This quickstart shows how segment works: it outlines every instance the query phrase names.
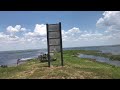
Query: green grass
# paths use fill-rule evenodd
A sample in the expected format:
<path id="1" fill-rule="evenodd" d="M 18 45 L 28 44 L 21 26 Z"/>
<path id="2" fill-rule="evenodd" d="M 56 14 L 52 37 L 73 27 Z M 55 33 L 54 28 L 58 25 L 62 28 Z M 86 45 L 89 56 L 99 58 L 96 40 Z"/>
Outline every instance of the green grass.
<path id="1" fill-rule="evenodd" d="M 0 78 L 3 79 L 120 79 L 120 67 L 118 67 L 104 63 L 96 62 L 89 59 L 85 59 L 76 57 L 77 53 L 87 53 L 89 54 L 90 52 L 95 53 L 98 51 L 92 51 L 74 50 L 67 50 L 63 52 L 64 60 L 64 65 L 63 67 L 60 65 L 61 63 L 59 59 L 57 61 L 51 62 L 51 66 L 49 69 L 47 62 L 42 63 L 36 59 L 32 59 L 18 66 L 11 67 L 5 68 L 1 68 L 0 66 Z M 56 55 L 57 58 L 60 55 Z"/>

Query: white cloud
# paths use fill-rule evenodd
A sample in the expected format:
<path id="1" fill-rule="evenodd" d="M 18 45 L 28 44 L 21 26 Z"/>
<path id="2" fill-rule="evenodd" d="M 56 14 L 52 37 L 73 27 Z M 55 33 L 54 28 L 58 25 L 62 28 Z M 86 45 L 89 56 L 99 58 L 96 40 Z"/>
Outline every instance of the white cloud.
<path id="1" fill-rule="evenodd" d="M 26 38 L 27 37 L 45 37 L 46 35 L 46 25 L 42 24 L 36 24 L 33 32 L 29 32 L 24 34 Z"/>
<path id="2" fill-rule="evenodd" d="M 18 30 L 22 29 L 21 28 L 21 25 L 16 25 L 14 28 Z"/>
<path id="3" fill-rule="evenodd" d="M 39 34 L 37 34 L 33 32 L 30 32 L 23 34 L 27 37 L 34 37 L 38 35 Z"/>
<path id="4" fill-rule="evenodd" d="M 7 32 L 13 33 L 14 32 L 19 32 L 19 30 L 15 28 L 11 27 L 13 26 L 8 26 L 7 28 Z"/>
<path id="5" fill-rule="evenodd" d="M 4 45 L 5 43 L 9 44 L 7 43 L 15 43 L 19 41 L 17 40 L 21 39 L 17 36 L 7 35 L 2 32 L 0 34 L 0 43 Z"/>
<path id="6" fill-rule="evenodd" d="M 11 34 L 12 35 L 18 32 L 22 32 L 26 31 L 26 28 L 21 28 L 21 25 L 16 25 L 15 27 L 11 26 L 9 26 L 6 28 L 7 32 Z"/>
<path id="7" fill-rule="evenodd" d="M 10 35 L 6 35 L 2 32 L 0 32 L 0 41 L 2 41 L 8 38 L 9 36 Z"/>
<path id="8" fill-rule="evenodd" d="M 97 21 L 96 26 L 99 27 L 107 27 L 107 31 L 112 31 L 115 30 L 113 31 L 118 30 L 120 31 L 120 19 L 119 21 L 120 17 L 120 11 L 106 11 L 103 13 L 103 17 L 102 17 Z"/>
<path id="9" fill-rule="evenodd" d="M 69 42 L 67 41 L 71 42 L 72 45 L 74 40 L 76 43 L 76 40 L 78 44 L 80 41 L 89 41 L 87 40 L 91 41 L 94 40 L 98 40 L 104 35 L 102 33 L 94 32 L 95 33 L 84 31 L 82 31 L 78 28 L 75 27 L 67 31 L 62 30 L 62 35 L 63 33 L 62 37 L 63 35 L 63 41 L 65 42 Z"/>
<path id="10" fill-rule="evenodd" d="M 98 32 L 100 31 L 94 32 L 89 31 L 84 30 L 84 31 L 77 27 L 74 27 L 68 30 L 62 30 L 63 47 L 68 47 L 85 46 L 90 46 L 110 44 L 118 44 L 120 40 L 120 23 L 119 18 L 120 20 L 120 16 L 119 12 L 104 12 L 103 15 L 103 17 L 100 17 L 96 24 L 97 27 L 107 27 L 107 29 L 102 33 Z M 11 26 L 8 26 L 6 30 L 10 33 L 9 34 L 7 33 L 0 32 L 0 46 L 5 47 L 4 46 L 4 45 L 8 46 L 9 48 L 12 47 L 13 49 L 16 44 L 16 49 L 19 48 L 17 49 L 40 48 L 47 48 L 47 42 L 46 29 L 46 25 L 42 24 L 36 24 L 33 30 L 30 31 L 32 32 L 28 32 L 26 28 L 21 27 L 21 25 L 16 25 L 15 27 Z M 19 32 L 24 32 L 22 35 L 18 35 L 21 33 Z M 27 31 L 25 32 L 23 31 Z M 16 34 L 17 32 L 18 34 Z M 2 45 L 3 43 L 3 46 Z"/>
<path id="11" fill-rule="evenodd" d="M 26 28 L 21 28 L 21 31 L 26 31 Z"/>
<path id="12" fill-rule="evenodd" d="M 77 40 L 77 38 L 81 35 L 82 31 L 79 30 L 81 29 L 74 27 L 71 29 L 70 29 L 67 31 L 62 30 L 62 35 L 63 41 L 69 41 L 74 40 L 72 41 Z"/>
<path id="13" fill-rule="evenodd" d="M 103 41 L 107 41 L 105 42 L 115 44 L 120 44 L 119 40 L 120 42 L 120 11 L 106 11 L 103 13 L 103 17 L 102 17 L 97 21 L 96 26 L 99 27 L 105 28 L 105 30 L 103 34 L 103 38 L 102 36 Z"/>
<path id="14" fill-rule="evenodd" d="M 39 46 L 44 45 L 45 44 L 46 46 L 47 42 L 46 37 L 47 39 L 46 32 L 46 25 L 42 24 L 36 24 L 33 32 L 28 32 L 24 34 L 24 38 L 27 42 L 36 43 L 36 44 L 40 43 Z"/>
<path id="15" fill-rule="evenodd" d="M 37 24 L 35 26 L 34 33 L 38 33 L 39 35 L 44 36 L 46 35 L 46 25 L 42 24 L 41 25 Z"/>
<path id="16" fill-rule="evenodd" d="M 73 33 L 75 34 L 76 33 L 80 33 L 80 29 L 79 28 L 73 27 L 72 29 L 68 30 L 69 31 L 65 33 L 71 33 L 69 34 Z"/>

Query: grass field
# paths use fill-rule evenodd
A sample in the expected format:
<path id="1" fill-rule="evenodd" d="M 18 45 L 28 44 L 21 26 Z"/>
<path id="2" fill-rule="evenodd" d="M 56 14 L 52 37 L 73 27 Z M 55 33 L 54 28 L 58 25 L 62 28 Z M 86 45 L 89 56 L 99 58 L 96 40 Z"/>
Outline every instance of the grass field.
<path id="1" fill-rule="evenodd" d="M 73 50 L 67 50 L 63 52 L 64 60 L 64 64 L 63 68 L 60 64 L 60 60 L 55 61 L 51 63 L 51 67 L 49 69 L 47 62 L 42 63 L 36 59 L 32 59 L 23 64 L 17 66 L 5 68 L 1 68 L 0 66 L 0 79 L 120 79 L 120 67 L 118 67 L 104 63 L 97 62 L 89 59 L 85 59 L 77 57 L 77 53 L 82 53 L 84 54 L 89 53 L 87 54 L 94 53 L 95 55 L 96 51 L 91 51 Z"/>

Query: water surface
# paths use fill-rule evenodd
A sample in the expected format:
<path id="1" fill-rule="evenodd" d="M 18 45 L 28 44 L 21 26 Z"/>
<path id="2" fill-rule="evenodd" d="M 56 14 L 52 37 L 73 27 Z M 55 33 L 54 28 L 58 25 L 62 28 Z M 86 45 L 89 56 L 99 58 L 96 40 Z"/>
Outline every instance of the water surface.
<path id="1" fill-rule="evenodd" d="M 104 62 L 112 65 L 119 66 L 120 66 L 120 61 L 113 61 L 108 58 L 98 56 L 90 55 L 80 54 L 79 57 L 82 58 L 94 59 L 99 62 Z"/>
<path id="2" fill-rule="evenodd" d="M 17 61 L 17 59 L 25 60 L 35 58 L 37 58 L 39 54 L 40 55 L 42 53 L 46 53 L 46 50 L 41 50 L 43 49 L 39 50 L 23 50 L 9 51 L 0 51 L 0 65 L 11 65 L 9 66 L 14 65 L 16 65 Z"/>

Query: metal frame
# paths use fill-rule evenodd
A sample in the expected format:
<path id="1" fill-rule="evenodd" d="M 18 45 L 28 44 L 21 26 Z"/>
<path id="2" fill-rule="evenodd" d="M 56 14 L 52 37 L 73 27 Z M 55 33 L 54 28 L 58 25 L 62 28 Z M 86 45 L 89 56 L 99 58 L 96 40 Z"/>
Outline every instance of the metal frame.
<path id="1" fill-rule="evenodd" d="M 63 67 L 63 54 L 62 43 L 62 39 L 61 26 L 61 22 L 59 22 L 59 29 L 58 31 L 49 31 L 48 28 L 48 24 L 46 24 L 47 28 L 47 40 L 48 54 L 48 65 L 50 68 L 50 52 L 51 54 L 50 50 L 50 46 L 60 46 L 61 58 L 61 64 Z M 50 45 L 49 43 L 49 39 L 60 39 L 60 45 Z M 60 37 L 58 38 L 49 38 L 49 32 L 58 32 L 59 31 L 60 35 Z M 52 25 L 57 25 L 55 24 L 49 24 Z"/>

